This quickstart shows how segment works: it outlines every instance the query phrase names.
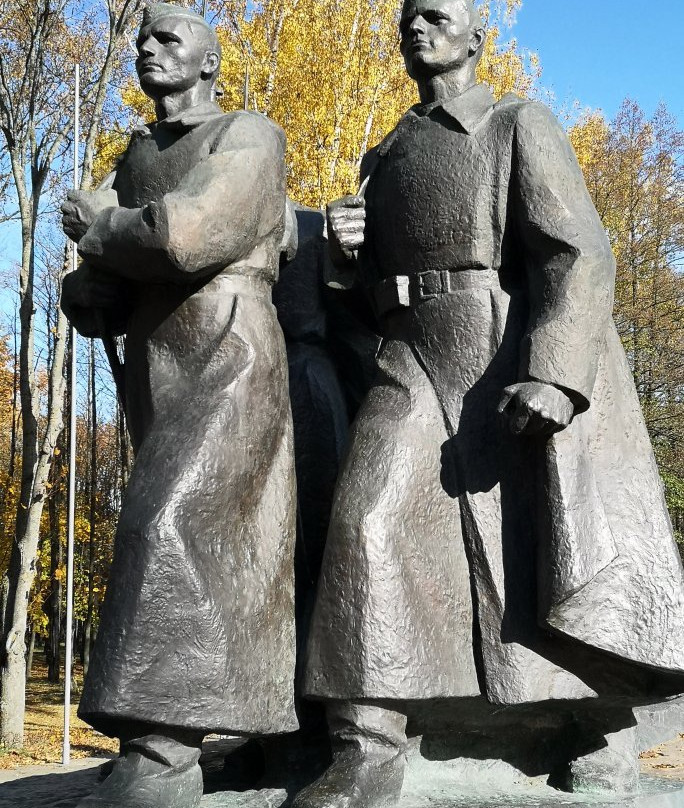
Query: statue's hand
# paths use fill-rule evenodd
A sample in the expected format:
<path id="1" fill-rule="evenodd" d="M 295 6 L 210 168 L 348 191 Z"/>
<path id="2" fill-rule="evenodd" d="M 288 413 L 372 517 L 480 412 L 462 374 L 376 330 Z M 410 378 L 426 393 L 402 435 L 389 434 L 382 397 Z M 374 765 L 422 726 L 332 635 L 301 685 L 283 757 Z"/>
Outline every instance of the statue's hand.
<path id="1" fill-rule="evenodd" d="M 61 300 L 61 307 L 70 322 L 83 336 L 91 338 L 102 336 L 103 322 L 109 334 L 124 334 L 129 313 L 127 292 L 125 284 L 117 278 L 107 275 L 83 262 L 78 269 L 66 275 L 63 281 Z"/>
<path id="2" fill-rule="evenodd" d="M 78 191 L 72 190 L 67 193 L 67 200 L 61 205 L 63 230 L 72 241 L 79 243 L 99 213 L 106 208 L 118 205 L 116 192 L 110 189 L 105 191 Z"/>
<path id="3" fill-rule="evenodd" d="M 566 428 L 572 419 L 574 412 L 574 407 L 570 398 L 560 390 L 552 385 L 539 382 L 525 382 L 508 386 L 504 391 L 498 409 L 507 421 L 512 432 L 517 435 L 534 435 L 547 436 Z"/>
<path id="4" fill-rule="evenodd" d="M 355 252 L 364 244 L 364 232 L 366 215 L 364 198 L 360 196 L 346 196 L 329 204 L 326 211 L 328 236 L 331 258 L 337 266 L 347 262 L 355 257 Z"/>
<path id="5" fill-rule="evenodd" d="M 125 293 L 121 281 L 83 263 L 78 269 L 67 274 L 63 279 L 61 306 L 68 315 L 70 309 L 76 308 L 83 309 L 101 308 L 106 309 L 112 309 L 121 306 L 124 302 Z"/>

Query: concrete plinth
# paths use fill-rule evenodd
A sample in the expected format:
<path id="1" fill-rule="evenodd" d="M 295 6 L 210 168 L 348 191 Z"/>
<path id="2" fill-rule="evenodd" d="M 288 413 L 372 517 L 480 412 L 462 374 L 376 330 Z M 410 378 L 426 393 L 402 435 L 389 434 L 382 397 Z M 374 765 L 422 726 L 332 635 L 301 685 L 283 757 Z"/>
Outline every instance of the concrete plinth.
<path id="1" fill-rule="evenodd" d="M 419 782 L 409 773 L 399 808 L 560 808 L 564 806 L 571 808 L 684 808 L 684 782 L 667 780 L 663 778 L 642 777 L 639 795 L 574 795 L 558 791 L 528 778 L 521 778 L 518 783 L 508 782 L 497 788 L 490 784 L 475 787 L 454 783 L 450 777 L 440 778 L 432 772 L 428 784 L 421 777 Z M 64 770 L 59 767 L 33 767 L 37 773 L 12 779 L 6 774 L 0 783 L 0 808 L 73 808 L 81 797 L 91 792 L 97 781 L 97 763 L 91 762 Z M 200 808 L 286 808 L 295 789 L 276 788 L 238 793 L 223 790 L 219 778 L 210 778 Z"/>
<path id="2" fill-rule="evenodd" d="M 640 794 L 628 797 L 618 796 L 608 798 L 596 795 L 592 797 L 568 794 L 545 788 L 537 790 L 521 788 L 510 793 L 473 789 L 468 793 L 454 794 L 436 787 L 420 794 L 404 794 L 398 808 L 561 808 L 565 805 L 569 808 L 634 808 L 684 808 L 684 784 L 672 784 L 664 780 L 644 779 Z M 287 808 L 287 796 L 285 790 L 270 790 L 266 792 L 247 792 L 240 794 L 220 794 L 206 795 L 200 804 L 204 808 Z"/>

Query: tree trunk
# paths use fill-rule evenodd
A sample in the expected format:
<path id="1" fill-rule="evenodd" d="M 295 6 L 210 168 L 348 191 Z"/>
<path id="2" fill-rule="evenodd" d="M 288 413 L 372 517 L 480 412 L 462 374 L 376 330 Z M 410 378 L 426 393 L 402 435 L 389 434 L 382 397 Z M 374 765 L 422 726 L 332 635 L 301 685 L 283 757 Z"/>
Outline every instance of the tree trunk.
<path id="1" fill-rule="evenodd" d="M 22 422 L 22 468 L 20 497 L 6 587 L 7 598 L 3 615 L 0 675 L 0 744 L 9 747 L 21 746 L 23 742 L 26 667 L 25 640 L 29 595 L 34 578 L 41 520 L 57 440 L 61 432 L 64 395 L 64 347 L 66 335 L 66 319 L 60 310 L 55 330 L 52 366 L 49 370 L 50 406 L 47 413 L 45 431 L 41 441 L 38 432 L 38 402 L 35 387 L 34 351 L 35 313 L 33 294 L 35 260 L 34 241 L 37 213 L 34 202 L 40 197 L 45 177 L 34 174 L 33 199 L 28 203 L 24 197 L 22 215 L 23 258 L 20 282 L 21 288 L 20 321 L 20 375 L 19 380 Z M 30 207 L 30 216 L 27 222 L 27 203 Z"/>
<path id="2" fill-rule="evenodd" d="M 23 744 L 26 661 L 25 640 L 29 594 L 34 575 L 34 566 L 37 553 L 40 523 L 39 508 L 34 507 L 34 484 L 38 461 L 38 427 L 34 369 L 34 324 L 35 310 L 33 292 L 35 262 L 34 241 L 37 212 L 34 205 L 20 194 L 20 205 L 22 216 L 22 265 L 20 273 L 20 318 L 19 385 L 22 419 L 22 469 L 20 495 L 15 526 L 15 535 L 8 569 L 6 589 L 7 597 L 3 617 L 0 681 L 0 745 L 20 748 Z"/>
<path id="3" fill-rule="evenodd" d="M 118 444 L 120 460 L 120 473 L 121 497 L 123 497 L 130 476 L 131 466 L 131 454 L 129 437 L 127 429 L 124 410 L 117 397 L 117 408 Z"/>
<path id="4" fill-rule="evenodd" d="M 16 305 L 15 307 L 13 329 L 14 348 L 13 353 L 13 374 L 10 442 L 7 475 L 7 485 L 0 490 L 0 537 L 5 537 L 8 527 L 8 506 L 7 499 L 9 487 L 13 485 L 15 481 L 17 450 L 17 439 L 18 417 L 17 408 L 18 392 L 19 364 L 17 340 L 18 333 Z M 6 555 L 0 556 L 0 568 L 6 568 L 12 544 L 10 544 Z M 2 617 L 5 613 L 7 591 L 4 592 L 1 602 L 0 611 L 0 628 Z"/>

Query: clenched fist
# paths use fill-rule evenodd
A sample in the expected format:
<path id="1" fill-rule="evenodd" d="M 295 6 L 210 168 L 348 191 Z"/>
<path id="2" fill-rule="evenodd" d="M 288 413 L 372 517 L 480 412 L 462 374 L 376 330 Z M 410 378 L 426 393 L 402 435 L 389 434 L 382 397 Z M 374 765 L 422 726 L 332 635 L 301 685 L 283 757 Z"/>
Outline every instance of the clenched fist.
<path id="1" fill-rule="evenodd" d="M 70 239 L 77 243 L 81 240 L 99 213 L 106 208 L 118 205 L 116 192 L 112 190 L 100 191 L 78 191 L 72 190 L 67 193 L 67 200 L 61 206 L 63 230 Z"/>
<path id="2" fill-rule="evenodd" d="M 539 382 L 526 382 L 512 385 L 504 390 L 498 409 L 507 421 L 512 432 L 517 435 L 531 435 L 548 436 L 566 428 L 571 421 L 574 413 L 574 405 L 567 395 L 552 385 Z"/>
<path id="3" fill-rule="evenodd" d="M 366 214 L 364 198 L 360 195 L 353 195 L 344 197 L 329 204 L 326 211 L 328 236 L 331 258 L 335 264 L 340 265 L 355 257 L 355 253 L 363 245 Z"/>

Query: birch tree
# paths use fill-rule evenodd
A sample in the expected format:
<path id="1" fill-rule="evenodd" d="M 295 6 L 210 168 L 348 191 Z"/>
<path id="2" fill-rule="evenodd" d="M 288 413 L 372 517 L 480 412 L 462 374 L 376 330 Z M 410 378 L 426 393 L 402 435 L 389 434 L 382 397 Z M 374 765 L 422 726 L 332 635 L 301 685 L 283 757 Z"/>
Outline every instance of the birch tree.
<path id="1" fill-rule="evenodd" d="M 21 412 L 21 483 L 10 562 L 2 583 L 0 666 L 0 744 L 10 748 L 23 743 L 25 684 L 25 641 L 28 601 L 34 576 L 41 521 L 55 448 L 62 429 L 65 388 L 64 364 L 67 323 L 60 311 L 57 315 L 49 379 L 48 411 L 42 419 L 36 381 L 36 236 L 46 194 L 68 155 L 73 124 L 73 108 L 69 78 L 73 75 L 75 63 L 86 55 L 82 100 L 87 125 L 81 187 L 89 186 L 96 139 L 108 89 L 130 22 L 142 6 L 142 0 L 103 0 L 99 6 L 64 0 L 5 0 L 0 7 L 0 126 L 5 142 L 21 224 L 22 252 L 19 279 L 20 318 L 19 385 Z"/>

